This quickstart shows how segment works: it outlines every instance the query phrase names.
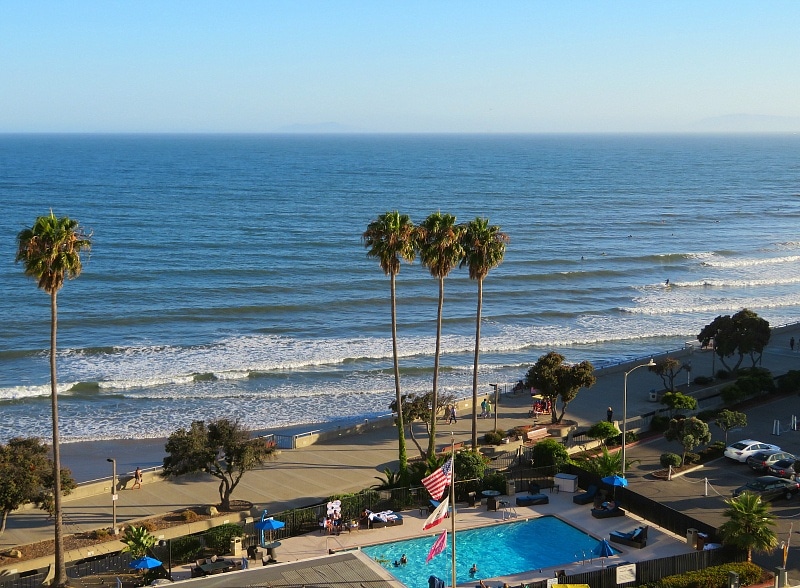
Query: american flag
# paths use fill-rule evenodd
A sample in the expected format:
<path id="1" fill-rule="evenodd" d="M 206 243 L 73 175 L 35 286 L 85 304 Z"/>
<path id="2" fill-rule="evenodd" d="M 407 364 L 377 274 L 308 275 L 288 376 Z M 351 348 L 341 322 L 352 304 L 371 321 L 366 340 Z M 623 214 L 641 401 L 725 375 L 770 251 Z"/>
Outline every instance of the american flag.
<path id="1" fill-rule="evenodd" d="M 450 484 L 453 465 L 453 458 L 451 457 L 444 465 L 422 480 L 423 484 L 435 500 L 440 500 L 446 487 Z"/>
<path id="2" fill-rule="evenodd" d="M 441 536 L 435 541 L 426 559 L 426 563 L 430 561 L 434 557 L 444 551 L 446 546 L 447 540 L 447 530 L 445 530 Z"/>

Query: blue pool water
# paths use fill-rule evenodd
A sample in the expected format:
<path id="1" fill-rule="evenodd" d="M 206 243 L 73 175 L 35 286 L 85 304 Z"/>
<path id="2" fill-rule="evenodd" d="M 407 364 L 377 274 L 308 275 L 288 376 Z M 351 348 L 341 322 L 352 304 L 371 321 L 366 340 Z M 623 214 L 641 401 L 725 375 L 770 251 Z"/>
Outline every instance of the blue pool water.
<path id="1" fill-rule="evenodd" d="M 458 532 L 456 544 L 457 566 L 457 584 L 483 579 L 509 575 L 571 563 L 591 556 L 592 550 L 599 544 L 597 539 L 553 516 L 547 516 L 531 520 L 472 529 Z M 401 582 L 411 588 L 427 586 L 429 575 L 435 575 L 450 584 L 452 555 L 450 535 L 446 550 L 426 564 L 426 557 L 437 537 L 442 533 L 443 529 L 435 535 L 366 547 L 362 551 L 374 560 L 380 563 Z M 404 553 L 409 561 L 405 566 L 396 567 L 392 564 L 400 559 Z M 477 564 L 478 573 L 470 577 L 469 570 L 473 564 Z"/>

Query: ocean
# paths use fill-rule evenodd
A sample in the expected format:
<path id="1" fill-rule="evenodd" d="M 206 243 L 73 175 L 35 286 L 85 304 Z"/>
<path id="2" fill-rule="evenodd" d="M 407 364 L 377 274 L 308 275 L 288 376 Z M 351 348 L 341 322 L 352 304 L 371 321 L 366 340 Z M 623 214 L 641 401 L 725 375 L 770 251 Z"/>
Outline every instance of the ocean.
<path id="1" fill-rule="evenodd" d="M 800 136 L 660 136 L 572 135 L 426 136 L 320 135 L 316 136 L 0 135 L 0 235 L 0 441 L 19 435 L 49 437 L 49 299 L 14 261 L 17 233 L 48 211 L 75 219 L 93 233 L 93 250 L 84 259 L 84 273 L 59 292 L 59 403 L 62 440 L 158 438 L 200 419 L 235 418 L 254 430 L 350 422 L 387 413 L 395 392 L 391 361 L 389 280 L 367 255 L 360 235 L 379 214 L 396 209 L 419 222 L 435 210 L 454 214 L 461 223 L 484 216 L 511 237 L 503 264 L 489 273 L 484 286 L 480 387 L 518 381 L 539 356 L 554 349 L 573 361 L 590 360 L 597 367 L 682 347 L 716 316 L 750 308 L 776 326 L 800 319 Z M 399 335 L 403 391 L 417 393 L 431 389 L 438 284 L 418 262 L 403 266 L 397 280 Z M 440 387 L 457 396 L 471 395 L 476 288 L 465 269 L 455 269 L 446 281 Z"/>

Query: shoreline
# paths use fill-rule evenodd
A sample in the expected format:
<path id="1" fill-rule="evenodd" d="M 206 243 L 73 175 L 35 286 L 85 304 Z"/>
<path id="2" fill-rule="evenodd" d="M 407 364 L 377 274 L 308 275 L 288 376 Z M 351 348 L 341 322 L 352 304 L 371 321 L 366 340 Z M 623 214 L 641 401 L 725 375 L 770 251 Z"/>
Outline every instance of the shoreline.
<path id="1" fill-rule="evenodd" d="M 131 473 L 139 466 L 145 471 L 160 468 L 166 455 L 164 448 L 167 437 L 153 438 L 68 441 L 61 444 L 61 454 L 62 466 L 70 468 L 76 481 L 80 483 L 111 478 L 111 464 L 106 462 L 107 457 L 117 459 L 117 475 Z M 710 363 L 711 351 L 699 351 L 685 347 L 656 354 L 644 354 L 638 358 L 595 369 L 595 374 L 599 381 L 604 377 L 623 372 L 628 368 L 650 359 L 669 356 L 680 359 L 690 356 L 692 364 Z M 603 406 L 590 409 L 588 400 L 592 395 L 592 389 L 583 390 L 569 406 L 566 418 L 575 419 L 585 424 L 595 422 L 593 415 L 605 414 Z M 770 328 L 772 332 L 771 340 L 765 351 L 784 348 L 788 352 L 788 338 L 793 336 L 800 341 L 800 321 Z M 253 430 L 254 434 L 299 434 L 314 431 L 334 431 L 338 426 L 335 421 L 322 423 Z M 458 400 L 463 419 L 469 416 L 465 410 L 471 410 L 471 398 Z M 700 365 L 693 365 L 692 377 L 705 374 Z M 599 404 L 614 404 L 613 400 L 602 399 Z M 631 377 L 632 383 L 640 379 L 643 374 L 636 372 L 637 378 Z M 347 419 L 347 423 L 354 424 L 363 419 Z M 798 347 L 798 369 L 800 369 L 800 345 Z M 629 410 L 628 418 L 635 416 L 635 410 Z M 479 398 L 492 395 L 488 392 L 479 394 Z M 787 341 L 777 341 L 777 335 L 783 336 Z M 652 410 L 653 405 L 643 405 Z M 722 367 L 717 360 L 717 368 Z M 629 398 L 629 404 L 634 404 Z"/>

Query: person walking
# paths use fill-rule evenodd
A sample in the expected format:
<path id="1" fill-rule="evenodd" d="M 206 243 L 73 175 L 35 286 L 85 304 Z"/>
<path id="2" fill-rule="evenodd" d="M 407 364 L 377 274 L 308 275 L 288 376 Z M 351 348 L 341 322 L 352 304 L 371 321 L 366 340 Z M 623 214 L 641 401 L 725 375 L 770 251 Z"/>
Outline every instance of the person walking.
<path id="1" fill-rule="evenodd" d="M 793 351 L 794 349 L 795 344 L 795 340 L 794 337 L 791 337 L 790 340 L 789 345 L 790 343 L 790 350 Z"/>
<path id="2" fill-rule="evenodd" d="M 450 411 L 448 423 L 449 424 L 452 422 L 457 423 L 456 405 L 452 405 L 450 408 Z"/>
<path id="3" fill-rule="evenodd" d="M 613 410 L 611 406 L 610 405 L 607 409 L 607 421 L 610 423 L 614 422 L 613 421 Z"/>
<path id="4" fill-rule="evenodd" d="M 141 489 L 142 486 L 143 476 L 141 469 L 138 465 L 134 473 L 134 484 L 132 485 L 132 489 Z"/>

